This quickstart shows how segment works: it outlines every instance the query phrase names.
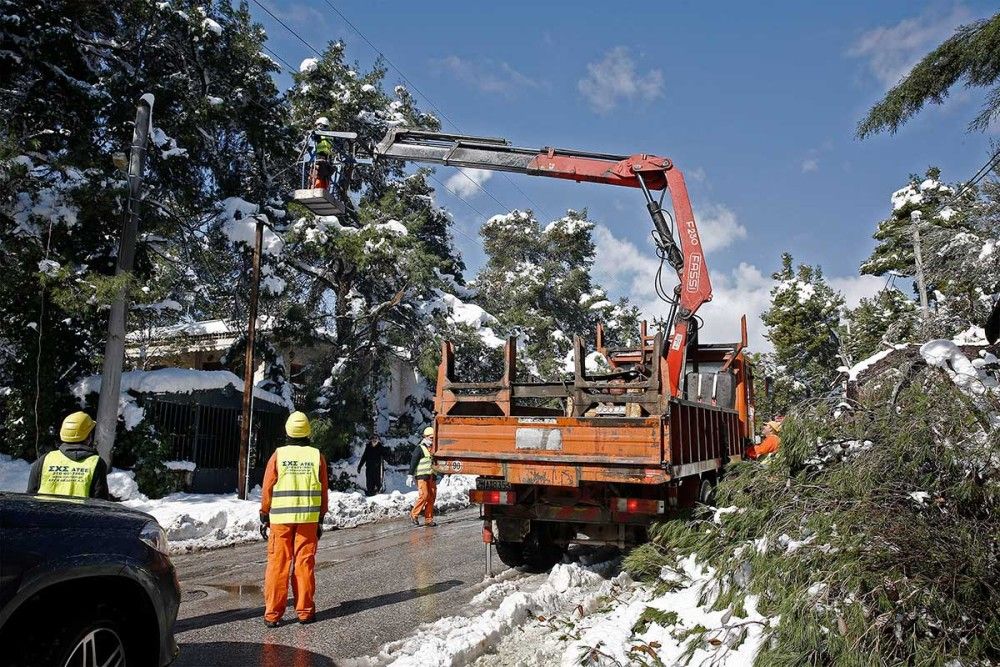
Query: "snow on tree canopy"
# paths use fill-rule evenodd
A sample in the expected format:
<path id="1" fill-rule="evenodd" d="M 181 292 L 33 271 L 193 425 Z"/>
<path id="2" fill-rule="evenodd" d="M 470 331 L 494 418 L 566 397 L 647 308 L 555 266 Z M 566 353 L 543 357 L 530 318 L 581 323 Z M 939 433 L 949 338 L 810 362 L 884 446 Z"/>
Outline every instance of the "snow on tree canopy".
<path id="1" fill-rule="evenodd" d="M 251 248 L 255 246 L 256 223 L 259 206 L 250 203 L 238 197 L 229 197 L 222 202 L 224 210 L 217 216 L 217 220 L 223 221 L 222 231 L 231 242 L 244 244 Z M 276 257 L 280 255 L 284 245 L 282 239 L 265 225 L 263 235 L 262 249 L 264 254 L 272 255 Z"/>
<path id="2" fill-rule="evenodd" d="M 218 36 L 221 36 L 223 30 L 221 25 L 212 19 L 206 17 L 202 22 L 202 26 L 205 30 L 213 33 Z"/>
<path id="3" fill-rule="evenodd" d="M 380 231 L 390 233 L 399 236 L 408 236 L 408 229 L 400 222 L 396 220 L 390 220 L 387 222 L 377 224 L 373 226 Z"/>
<path id="4" fill-rule="evenodd" d="M 434 288 L 433 292 L 438 296 L 425 302 L 421 307 L 422 312 L 429 315 L 443 310 L 446 314 L 446 319 L 453 324 L 464 324 L 475 328 L 486 346 L 495 348 L 503 345 L 504 341 L 493 332 L 492 325 L 496 325 L 497 319 L 478 305 L 466 303 L 454 295 Z"/>
<path id="5" fill-rule="evenodd" d="M 301 61 L 299 68 L 299 72 L 303 73 L 313 71 L 318 65 L 318 59 L 314 58 L 306 58 Z"/>

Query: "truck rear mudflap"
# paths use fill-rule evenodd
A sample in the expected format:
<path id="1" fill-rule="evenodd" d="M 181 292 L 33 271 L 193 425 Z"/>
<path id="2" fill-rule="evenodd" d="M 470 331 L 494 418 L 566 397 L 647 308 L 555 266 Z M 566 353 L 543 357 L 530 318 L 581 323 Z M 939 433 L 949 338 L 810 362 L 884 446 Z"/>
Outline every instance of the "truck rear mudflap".
<path id="1" fill-rule="evenodd" d="M 434 458 L 438 472 L 470 474 L 503 478 L 512 484 L 528 484 L 576 487 L 582 482 L 603 482 L 661 484 L 671 480 L 664 458 L 665 420 L 659 417 L 641 418 L 597 417 L 474 417 L 440 416 L 436 419 Z"/>

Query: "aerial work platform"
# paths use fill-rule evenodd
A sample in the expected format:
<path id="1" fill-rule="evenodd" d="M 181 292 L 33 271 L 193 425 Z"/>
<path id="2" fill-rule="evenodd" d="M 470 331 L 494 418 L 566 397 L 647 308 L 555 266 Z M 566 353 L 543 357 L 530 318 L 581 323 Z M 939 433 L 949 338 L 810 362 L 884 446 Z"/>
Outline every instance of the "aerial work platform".
<path id="1" fill-rule="evenodd" d="M 323 188 L 295 189 L 291 197 L 294 201 L 300 204 L 316 216 L 322 216 L 341 215 L 345 213 L 345 207 L 342 201 L 337 198 L 335 194 Z"/>

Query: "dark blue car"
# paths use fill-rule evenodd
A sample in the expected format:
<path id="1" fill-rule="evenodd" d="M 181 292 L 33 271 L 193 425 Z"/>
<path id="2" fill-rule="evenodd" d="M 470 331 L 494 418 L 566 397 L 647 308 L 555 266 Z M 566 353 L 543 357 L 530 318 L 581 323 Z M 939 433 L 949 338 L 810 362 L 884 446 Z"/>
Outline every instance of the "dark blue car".
<path id="1" fill-rule="evenodd" d="M 40 667 L 134 667 L 169 665 L 178 651 L 172 632 L 181 597 L 174 569 L 166 553 L 166 537 L 152 516 L 112 503 L 98 500 L 0 493 L 0 644 L 2 665 Z"/>

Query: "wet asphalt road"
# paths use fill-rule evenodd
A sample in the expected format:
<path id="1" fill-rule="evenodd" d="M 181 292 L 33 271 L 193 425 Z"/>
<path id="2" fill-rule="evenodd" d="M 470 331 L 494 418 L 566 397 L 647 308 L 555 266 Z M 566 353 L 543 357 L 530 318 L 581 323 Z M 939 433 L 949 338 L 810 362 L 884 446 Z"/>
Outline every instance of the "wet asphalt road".
<path id="1" fill-rule="evenodd" d="M 181 667 L 224 665 L 306 667 L 334 665 L 346 658 L 374 654 L 383 643 L 409 636 L 417 626 L 454 613 L 487 585 L 483 583 L 484 552 L 477 509 L 440 516 L 437 528 L 414 528 L 404 519 L 326 533 L 320 541 L 317 557 L 317 621 L 305 627 L 294 622 L 294 609 L 290 600 L 283 627 L 268 630 L 263 623 L 263 600 L 261 590 L 267 550 L 263 543 L 173 557 L 182 588 L 182 603 L 175 631 L 181 651 L 175 665 Z M 494 557 L 495 574 L 506 568 Z"/>

